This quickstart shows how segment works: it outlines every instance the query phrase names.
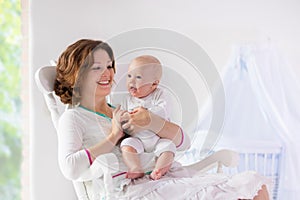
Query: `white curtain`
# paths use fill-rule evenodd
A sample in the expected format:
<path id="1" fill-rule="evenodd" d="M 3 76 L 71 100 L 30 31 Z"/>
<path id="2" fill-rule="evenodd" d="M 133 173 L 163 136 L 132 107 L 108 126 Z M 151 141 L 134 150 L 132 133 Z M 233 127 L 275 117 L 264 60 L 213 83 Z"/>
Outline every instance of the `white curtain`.
<path id="1" fill-rule="evenodd" d="M 287 63 L 274 45 L 269 43 L 258 45 L 250 45 L 234 46 L 232 54 L 227 65 L 221 74 L 225 93 L 225 116 L 221 138 L 216 145 L 222 146 L 234 145 L 232 141 L 261 141 L 261 144 L 266 144 L 270 142 L 280 143 L 283 147 L 283 151 L 282 155 L 279 188 L 279 199 L 298 199 L 300 195 L 300 157 L 298 152 L 300 149 L 300 88 L 299 79 Z M 208 130 L 213 112 L 209 99 L 201 112 L 198 129 L 203 131 Z M 201 148 L 201 138 L 193 138 L 192 151 Z"/>
<path id="2" fill-rule="evenodd" d="M 295 75 L 288 64 L 287 64 L 274 45 L 268 43 L 268 44 L 257 46 L 244 46 L 237 49 L 237 57 L 241 59 L 246 66 L 248 72 L 250 83 L 261 110 L 266 117 L 269 123 L 274 128 L 275 132 L 280 138 L 284 145 L 283 163 L 280 184 L 281 191 L 285 191 L 282 197 L 287 198 L 287 195 L 291 195 L 289 199 L 299 198 L 300 194 L 300 157 L 298 152 L 300 143 L 300 92 L 299 77 L 295 77 Z"/>

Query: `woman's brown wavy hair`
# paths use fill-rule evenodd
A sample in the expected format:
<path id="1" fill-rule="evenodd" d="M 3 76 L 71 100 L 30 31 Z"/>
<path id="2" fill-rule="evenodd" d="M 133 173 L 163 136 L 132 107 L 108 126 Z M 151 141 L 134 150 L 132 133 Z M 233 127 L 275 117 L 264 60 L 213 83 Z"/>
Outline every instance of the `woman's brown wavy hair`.
<path id="1" fill-rule="evenodd" d="M 113 52 L 111 48 L 107 43 L 97 40 L 81 39 L 67 47 L 67 48 L 60 56 L 57 63 L 56 72 L 56 78 L 54 88 L 55 94 L 59 96 L 61 100 L 64 104 L 70 104 L 74 105 L 80 103 L 80 85 L 86 74 L 88 69 L 92 66 L 94 61 L 93 56 L 93 52 L 99 49 L 102 49 L 106 51 L 112 61 L 112 66 L 115 73 L 115 64 Z"/>

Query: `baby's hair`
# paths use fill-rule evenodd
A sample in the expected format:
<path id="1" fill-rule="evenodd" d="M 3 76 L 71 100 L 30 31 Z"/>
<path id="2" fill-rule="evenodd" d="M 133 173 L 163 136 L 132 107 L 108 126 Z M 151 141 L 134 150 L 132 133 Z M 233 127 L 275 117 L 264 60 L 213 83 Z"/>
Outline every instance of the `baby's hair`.
<path id="1" fill-rule="evenodd" d="M 162 75 L 162 66 L 160 61 L 155 57 L 151 55 L 141 55 L 143 56 L 139 56 L 133 59 L 131 63 L 135 62 L 142 63 L 144 67 L 145 66 L 153 67 L 155 74 L 154 73 L 155 79 L 160 80 Z"/>

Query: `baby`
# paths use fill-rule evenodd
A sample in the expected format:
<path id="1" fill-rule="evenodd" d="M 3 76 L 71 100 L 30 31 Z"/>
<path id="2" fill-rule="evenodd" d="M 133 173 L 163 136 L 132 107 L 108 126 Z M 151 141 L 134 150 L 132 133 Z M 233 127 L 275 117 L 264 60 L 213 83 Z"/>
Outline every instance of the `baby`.
<path id="1" fill-rule="evenodd" d="M 129 93 L 122 104 L 122 109 L 132 112 L 136 107 L 143 107 L 156 114 L 168 120 L 166 113 L 166 101 L 162 89 L 158 88 L 159 83 L 162 75 L 162 67 L 160 61 L 155 57 L 148 55 L 144 55 L 133 59 L 129 66 L 126 83 Z M 170 140 L 161 138 L 153 132 L 146 130 L 137 133 L 125 139 L 120 144 L 124 161 L 128 168 L 128 171 L 126 177 L 132 179 L 138 178 L 144 176 L 143 168 L 140 161 L 139 154 L 143 152 L 153 152 L 157 159 L 156 160 L 155 168 L 150 175 L 151 179 L 156 180 L 160 179 L 169 170 L 174 159 L 176 148 L 175 144 Z"/>

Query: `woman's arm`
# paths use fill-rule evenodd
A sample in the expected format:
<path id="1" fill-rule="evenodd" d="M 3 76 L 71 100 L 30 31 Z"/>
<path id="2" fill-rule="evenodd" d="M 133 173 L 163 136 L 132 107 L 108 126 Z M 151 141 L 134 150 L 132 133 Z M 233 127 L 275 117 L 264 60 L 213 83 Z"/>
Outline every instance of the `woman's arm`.
<path id="1" fill-rule="evenodd" d="M 106 138 L 95 145 L 87 149 L 86 148 L 88 155 L 89 153 L 91 157 L 91 161 L 89 162 L 93 162 L 98 156 L 108 153 L 110 153 L 113 149 L 119 140 L 122 136 L 122 135 L 119 136 L 111 132 L 111 134 L 106 137 Z"/>
<path id="2" fill-rule="evenodd" d="M 83 123 L 79 122 L 75 114 L 72 111 L 68 110 L 64 112 L 59 121 L 58 130 L 58 148 L 59 162 L 60 168 L 65 177 L 71 180 L 77 179 L 85 170 L 89 168 L 90 165 L 88 157 L 84 149 L 82 149 L 83 143 L 83 135 L 85 131 Z"/>
<path id="3" fill-rule="evenodd" d="M 59 156 L 59 161 L 61 170 L 66 178 L 73 180 L 80 178 L 82 174 L 86 172 L 89 168 L 93 160 L 100 155 L 111 152 L 114 147 L 118 141 L 123 135 L 123 131 L 120 131 L 120 126 L 115 119 L 122 113 L 118 110 L 116 110 L 113 115 L 111 133 L 104 139 L 100 141 L 95 145 L 84 150 L 83 137 L 86 133 L 85 129 L 86 125 L 82 120 L 78 119 L 80 117 L 69 111 L 65 112 L 60 119 L 58 130 Z M 96 127 L 100 124 L 95 124 Z"/>
<path id="4" fill-rule="evenodd" d="M 124 136 L 123 129 L 122 131 L 120 120 L 121 122 L 121 116 L 126 112 L 121 110 L 120 111 L 120 106 L 117 106 L 115 110 L 113 112 L 112 124 L 112 128 L 110 134 L 102 141 L 93 146 L 86 150 L 90 153 L 92 161 L 97 157 L 100 155 L 111 152 L 120 139 Z"/>
<path id="5" fill-rule="evenodd" d="M 189 146 L 189 141 L 188 137 L 185 136 L 180 126 L 177 125 L 164 119 L 159 116 L 154 114 L 146 109 L 142 107 L 139 107 L 130 114 L 130 119 L 127 124 L 122 128 L 128 128 L 129 126 L 133 133 L 140 132 L 138 131 L 145 130 L 150 130 L 156 133 L 160 137 L 172 140 L 177 147 L 181 146 L 184 142 L 185 147 Z"/>

